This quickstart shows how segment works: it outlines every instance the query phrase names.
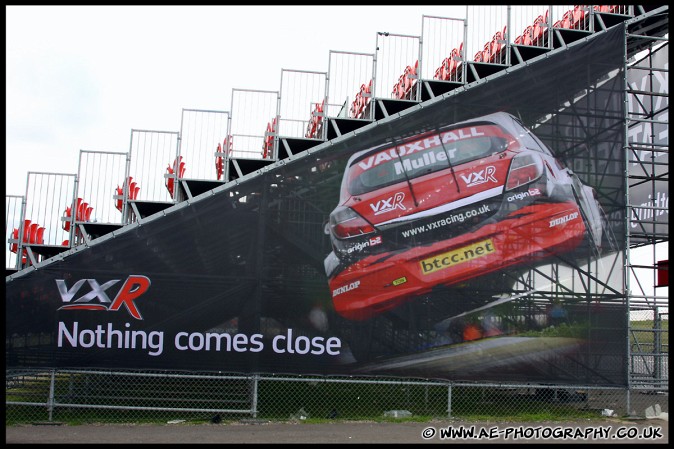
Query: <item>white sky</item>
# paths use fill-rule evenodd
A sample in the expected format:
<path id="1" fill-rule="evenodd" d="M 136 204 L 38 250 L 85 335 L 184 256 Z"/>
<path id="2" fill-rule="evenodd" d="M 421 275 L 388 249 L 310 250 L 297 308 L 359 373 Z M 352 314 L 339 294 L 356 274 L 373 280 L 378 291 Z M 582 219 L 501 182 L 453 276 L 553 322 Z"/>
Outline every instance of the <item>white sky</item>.
<path id="1" fill-rule="evenodd" d="M 465 18 L 466 6 L 280 6 L 6 6 L 6 195 L 25 195 L 27 172 L 77 173 L 79 150 L 125 152 L 129 150 L 131 129 L 180 131 L 181 108 L 231 110 L 231 89 L 253 89 L 279 91 L 281 69 L 328 71 L 329 50 L 375 53 L 377 31 L 420 36 L 423 15 L 457 18 Z"/>

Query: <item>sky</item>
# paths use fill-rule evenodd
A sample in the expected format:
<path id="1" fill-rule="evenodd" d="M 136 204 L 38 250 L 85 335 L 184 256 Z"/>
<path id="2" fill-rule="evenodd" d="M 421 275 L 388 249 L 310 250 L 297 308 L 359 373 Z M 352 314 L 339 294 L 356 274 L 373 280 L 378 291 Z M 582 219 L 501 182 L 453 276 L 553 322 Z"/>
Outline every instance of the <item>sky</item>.
<path id="1" fill-rule="evenodd" d="M 328 71 L 329 50 L 375 53 L 377 32 L 417 35 L 421 34 L 422 15 L 465 18 L 466 6 L 270 6 L 42 6 L 6 6 L 6 195 L 24 195 L 28 171 L 76 174 L 80 150 L 125 152 L 129 150 L 131 129 L 179 131 L 182 108 L 230 111 L 232 89 L 279 90 L 281 69 Z"/>
<path id="2" fill-rule="evenodd" d="M 466 5 L 374 6 L 280 6 L 264 5 L 242 6 L 6 6 L 6 195 L 25 195 L 28 172 L 77 174 L 79 150 L 128 152 L 131 129 L 179 131 L 182 108 L 230 111 L 232 89 L 279 90 L 281 69 L 328 71 L 329 50 L 375 53 L 377 31 L 420 36 L 423 15 L 454 18 L 466 18 Z M 666 250 L 657 255 L 655 260 L 667 258 Z"/>

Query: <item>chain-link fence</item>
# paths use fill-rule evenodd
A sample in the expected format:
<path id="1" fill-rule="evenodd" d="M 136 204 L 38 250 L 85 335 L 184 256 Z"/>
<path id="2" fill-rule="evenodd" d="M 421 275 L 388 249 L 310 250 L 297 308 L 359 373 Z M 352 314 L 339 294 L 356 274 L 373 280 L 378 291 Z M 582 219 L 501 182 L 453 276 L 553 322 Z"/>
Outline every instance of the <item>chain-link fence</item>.
<path id="1" fill-rule="evenodd" d="M 659 390 L 668 388 L 668 341 L 668 312 L 661 312 L 662 308 L 655 308 L 631 311 L 630 332 L 630 364 L 631 368 L 630 377 L 632 387 L 636 389 L 652 389 Z"/>
<path id="2" fill-rule="evenodd" d="M 240 375 L 229 373 L 195 373 L 173 372 L 72 370 L 6 371 L 6 425 L 30 422 L 67 422 L 71 423 L 114 422 L 177 422 L 222 421 L 252 419 L 277 420 L 363 420 L 456 418 L 463 419 L 538 420 L 561 420 L 575 418 L 598 418 L 605 416 L 643 415 L 649 407 L 666 407 L 668 392 L 650 390 L 630 391 L 626 389 L 560 385 L 474 384 L 447 381 L 376 377 L 273 375 Z"/>

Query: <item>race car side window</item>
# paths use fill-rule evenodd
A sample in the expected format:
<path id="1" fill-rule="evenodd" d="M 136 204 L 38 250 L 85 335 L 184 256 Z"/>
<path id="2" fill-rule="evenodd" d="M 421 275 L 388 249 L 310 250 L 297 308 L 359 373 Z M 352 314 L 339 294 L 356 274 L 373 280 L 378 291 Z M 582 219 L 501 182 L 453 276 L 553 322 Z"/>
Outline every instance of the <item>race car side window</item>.
<path id="1" fill-rule="evenodd" d="M 370 190 L 404 180 L 404 176 L 395 173 L 397 172 L 392 168 L 393 162 L 389 162 L 380 165 L 373 169 L 368 170 L 362 173 L 361 175 L 354 179 L 355 183 L 352 186 L 351 190 L 360 191 L 359 193 Z"/>
<path id="2" fill-rule="evenodd" d="M 451 162 L 455 164 L 459 164 L 489 156 L 493 153 L 503 151 L 507 142 L 504 138 L 498 137 L 485 136 L 483 137 L 476 137 L 459 141 L 454 145 L 448 145 L 449 150 L 456 150 L 451 153 L 457 155 L 451 158 Z"/>

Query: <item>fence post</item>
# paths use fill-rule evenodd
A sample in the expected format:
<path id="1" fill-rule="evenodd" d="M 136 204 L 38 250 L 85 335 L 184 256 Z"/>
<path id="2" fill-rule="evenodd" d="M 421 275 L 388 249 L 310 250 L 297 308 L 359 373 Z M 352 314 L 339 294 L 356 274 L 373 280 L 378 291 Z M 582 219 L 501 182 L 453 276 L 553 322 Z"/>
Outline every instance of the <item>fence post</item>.
<path id="1" fill-rule="evenodd" d="M 257 418 L 258 388 L 258 386 L 259 374 L 253 375 L 252 389 L 251 414 L 253 418 Z"/>
<path id="2" fill-rule="evenodd" d="M 662 349 L 661 330 L 662 326 L 661 317 L 657 305 L 654 309 L 654 341 L 653 350 L 654 372 L 654 385 L 659 389 L 662 379 L 662 368 L 661 364 L 662 356 Z"/>
<path id="3" fill-rule="evenodd" d="M 49 415 L 48 421 L 51 422 L 53 419 L 54 400 L 55 382 L 55 370 L 51 370 L 50 387 L 49 392 L 49 396 L 47 402 L 47 407 Z"/>
<path id="4" fill-rule="evenodd" d="M 451 381 L 448 385 L 448 409 L 447 407 L 448 414 L 448 418 L 451 418 L 452 416 L 452 384 Z"/>

